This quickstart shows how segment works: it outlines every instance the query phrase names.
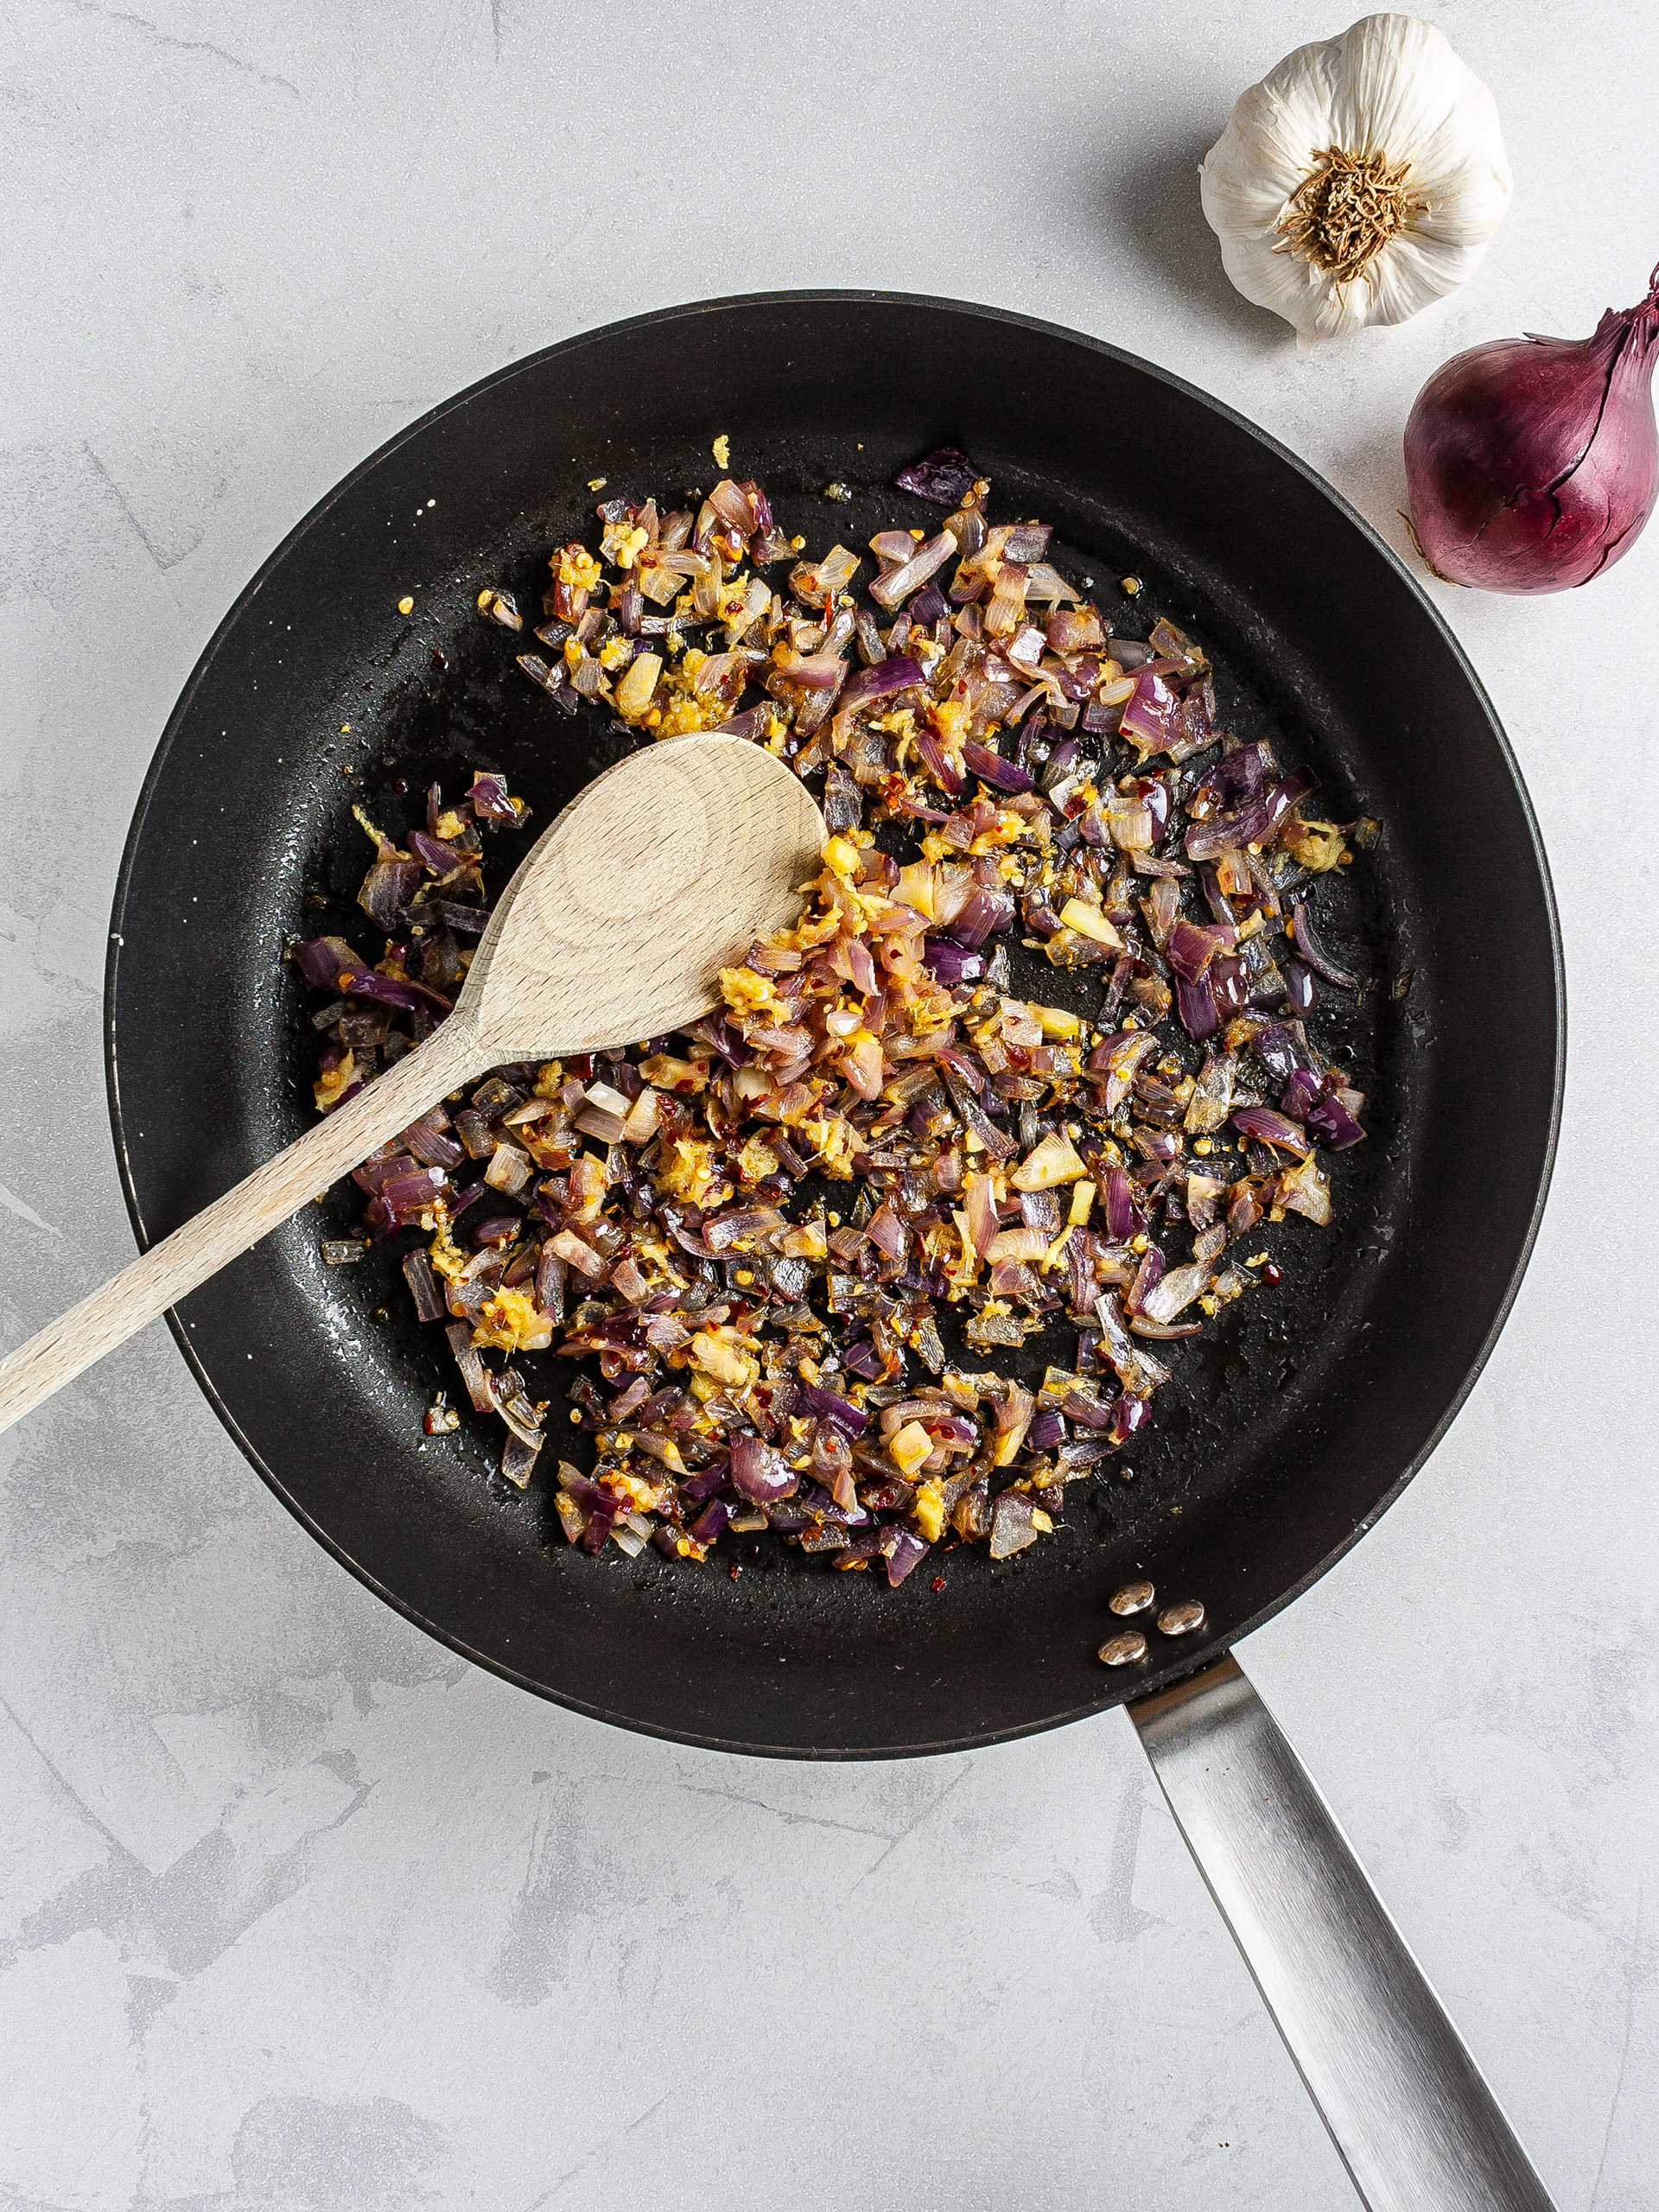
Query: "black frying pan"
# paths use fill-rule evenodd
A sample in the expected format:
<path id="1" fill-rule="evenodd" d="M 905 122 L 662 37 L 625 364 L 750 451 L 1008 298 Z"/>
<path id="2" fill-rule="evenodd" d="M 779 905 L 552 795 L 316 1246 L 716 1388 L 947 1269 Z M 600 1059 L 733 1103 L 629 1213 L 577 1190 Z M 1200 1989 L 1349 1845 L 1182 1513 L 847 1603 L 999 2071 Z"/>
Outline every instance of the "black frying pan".
<path id="1" fill-rule="evenodd" d="M 172 1229 L 306 1127 L 314 1042 L 283 938 L 345 923 L 365 858 L 351 803 L 397 817 L 398 789 L 499 766 L 535 808 L 532 833 L 618 750 L 603 721 L 567 722 L 518 673 L 504 634 L 476 617 L 480 585 L 513 581 L 536 605 L 548 546 L 591 528 L 591 477 L 644 493 L 708 486 L 716 433 L 814 549 L 938 513 L 888 489 L 896 468 L 948 438 L 994 479 L 994 511 L 1048 519 L 1126 629 L 1166 611 L 1211 649 L 1228 723 L 1314 764 L 1336 816 L 1375 815 L 1385 831 L 1335 918 L 1377 979 L 1339 1031 L 1369 1096 L 1370 1142 L 1341 1160 L 1337 1229 L 1275 1231 L 1283 1284 L 1226 1311 L 1157 1399 L 1153 1430 L 1055 1538 L 999 1565 L 964 1548 L 898 1591 L 765 1545 L 699 1572 L 646 1554 L 597 1563 L 551 1534 L 547 1485 L 508 1492 L 482 1429 L 422 1442 L 417 1424 L 448 1353 L 409 1316 L 393 1253 L 330 1271 L 317 1247 L 356 1217 L 343 1197 L 308 1211 L 184 1303 L 175 1332 L 220 1417 L 265 1481 L 336 1558 L 430 1633 L 511 1679 L 596 1718 L 712 1747 L 819 1758 L 964 1749 L 1061 1724 L 1208 1669 L 1337 1560 L 1410 1479 L 1463 1402 L 1506 1315 L 1534 1237 L 1554 1146 L 1565 1041 L 1560 941 L 1537 827 L 1501 727 L 1458 645 L 1394 555 L 1326 486 L 1261 432 L 1179 381 L 1094 340 L 990 310 L 872 294 L 798 294 L 679 308 L 575 339 L 494 375 L 405 431 L 331 493 L 265 564 L 208 645 L 168 725 L 137 807 L 115 899 L 107 990 L 111 1106 L 134 1224 L 145 1243 Z M 1096 1662 L 1112 1589 L 1139 1575 L 1207 1609 L 1203 1635 L 1116 1673 Z M 1122 602 L 1107 581 L 1133 571 L 1147 589 Z"/>

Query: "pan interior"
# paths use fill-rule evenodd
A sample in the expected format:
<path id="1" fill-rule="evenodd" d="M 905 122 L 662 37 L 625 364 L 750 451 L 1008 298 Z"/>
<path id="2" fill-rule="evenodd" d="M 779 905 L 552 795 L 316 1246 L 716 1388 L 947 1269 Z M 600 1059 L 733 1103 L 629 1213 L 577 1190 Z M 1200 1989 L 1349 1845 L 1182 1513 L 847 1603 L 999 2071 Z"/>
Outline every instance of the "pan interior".
<path id="1" fill-rule="evenodd" d="M 1373 1136 L 1338 1166 L 1333 1230 L 1290 1221 L 1264 1236 L 1285 1280 L 1226 1310 L 1181 1356 L 1122 1473 L 1071 1487 L 1064 1534 L 1000 1564 L 964 1546 L 895 1591 L 766 1541 L 718 1548 L 705 1568 L 573 1553 L 550 1511 L 557 1429 L 527 1495 L 499 1480 L 494 1424 L 423 1439 L 420 1412 L 454 1376 L 441 1332 L 415 1325 L 392 1249 L 334 1270 L 319 1249 L 359 1217 L 354 1198 L 335 1191 L 186 1303 L 181 1340 L 225 1421 L 265 1479 L 339 1558 L 435 1634 L 529 1687 L 620 1724 L 749 1751 L 855 1757 L 963 1746 L 1074 1719 L 1200 1664 L 1306 1585 L 1374 1519 L 1429 1447 L 1477 1371 L 1524 1262 L 1554 1141 L 1560 1001 L 1553 912 L 1535 826 L 1500 731 L 1452 641 L 1401 567 L 1329 492 L 1257 433 L 1173 381 L 1104 346 L 1018 319 L 917 300 L 798 296 L 692 308 L 594 334 L 516 365 L 429 416 L 363 467 L 302 524 L 232 611 L 174 713 L 136 817 L 111 927 L 111 1099 L 135 1219 L 149 1238 L 167 1231 L 308 1125 L 315 1036 L 283 940 L 334 929 L 365 943 L 353 900 L 367 858 L 353 804 L 393 833 L 420 819 L 425 788 L 499 767 L 534 809 L 522 845 L 623 748 L 600 715 L 566 720 L 517 671 L 509 634 L 478 618 L 478 589 L 504 583 L 537 607 L 550 546 L 590 532 L 595 497 L 708 488 L 717 434 L 812 553 L 938 514 L 890 486 L 898 467 L 949 439 L 993 479 L 993 517 L 1039 516 L 1125 634 L 1166 613 L 1211 651 L 1225 725 L 1316 768 L 1331 816 L 1379 817 L 1384 836 L 1321 912 L 1366 952 L 1378 984 L 1344 1014 L 1327 997 L 1319 1033 L 1351 1056 Z M 1161 1647 L 1132 1681 L 1098 1666 L 1110 1590 L 1140 1574 L 1207 1609 L 1202 1637 Z M 1033 962 L 1024 988 L 1092 1014 L 1099 986 Z M 504 833 L 486 861 L 495 889 L 520 855 Z M 1028 1368 L 1071 1351 L 1065 1329 L 1024 1355 Z M 556 1396 L 564 1370 L 547 1358 L 531 1391 Z"/>

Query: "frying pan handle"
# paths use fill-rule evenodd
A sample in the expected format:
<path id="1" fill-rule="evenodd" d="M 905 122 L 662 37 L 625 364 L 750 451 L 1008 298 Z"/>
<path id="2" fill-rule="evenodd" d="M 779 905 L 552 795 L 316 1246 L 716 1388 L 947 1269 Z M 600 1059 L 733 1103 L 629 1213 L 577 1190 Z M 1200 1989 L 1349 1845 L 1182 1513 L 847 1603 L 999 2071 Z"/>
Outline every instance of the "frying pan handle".
<path id="1" fill-rule="evenodd" d="M 1230 1656 L 1188 1681 L 1128 1707 L 1143 1745 L 1175 1818 L 1362 2198 L 1371 2212 L 1552 2212 L 1548 2197 L 1509 2123 L 1309 1774 Z"/>

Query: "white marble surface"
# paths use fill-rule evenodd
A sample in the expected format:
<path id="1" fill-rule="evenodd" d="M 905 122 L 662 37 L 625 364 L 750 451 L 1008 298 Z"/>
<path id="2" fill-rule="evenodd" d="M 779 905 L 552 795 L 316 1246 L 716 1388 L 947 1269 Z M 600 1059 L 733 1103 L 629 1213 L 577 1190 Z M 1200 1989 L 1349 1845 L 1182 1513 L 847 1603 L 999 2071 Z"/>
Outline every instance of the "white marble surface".
<path id="1" fill-rule="evenodd" d="M 823 1770 L 715 1758 L 616 1734 L 535 1702 L 429 1644 L 325 1559 L 260 1486 L 213 1419 L 159 1325 L 5 1440 L 0 1658 L 0 2204 L 11 2212 L 699 2207 L 1347 2207 L 1347 2183 L 1118 1716 L 1012 1748 L 927 1763 Z M 1431 10 L 1497 95 L 1517 180 L 1515 208 L 1480 276 L 1452 304 L 1313 357 L 1227 289 L 1198 210 L 1194 168 L 1239 88 L 1342 11 L 1096 4 L 585 8 L 518 1 L 29 0 L 0 16 L 1 771 L 8 860 L 0 874 L 0 1341 L 14 1342 L 131 1254 L 105 1123 L 99 1014 L 107 912 L 126 821 L 165 712 L 245 575 L 342 471 L 428 405 L 515 354 L 656 302 L 777 285 L 853 283 L 985 298 L 1105 334 L 1211 389 L 1286 439 L 1400 542 L 1399 427 L 1427 371 L 1459 345 L 1529 327 L 1577 334 L 1642 291 L 1651 258 L 1659 22 L 1615 0 L 1459 0 Z M 1659 2197 L 1659 1902 L 1646 1904 L 1659 1806 L 1653 1427 L 1655 1204 L 1652 1134 L 1656 533 L 1590 592 L 1536 604 L 1440 593 L 1507 721 L 1541 814 L 1563 908 L 1573 1021 L 1565 1141 L 1540 1249 L 1504 1339 L 1446 1443 L 1373 1536 L 1246 1652 L 1522 2130 L 1563 2211 L 1632 2212 Z"/>

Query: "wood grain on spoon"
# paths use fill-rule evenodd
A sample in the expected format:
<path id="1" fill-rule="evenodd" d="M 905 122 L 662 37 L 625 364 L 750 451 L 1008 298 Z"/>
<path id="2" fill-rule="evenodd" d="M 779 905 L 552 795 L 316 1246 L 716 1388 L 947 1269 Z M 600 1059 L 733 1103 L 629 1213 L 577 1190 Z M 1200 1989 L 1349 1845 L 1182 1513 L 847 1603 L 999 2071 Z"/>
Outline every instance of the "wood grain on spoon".
<path id="1" fill-rule="evenodd" d="M 795 918 L 800 887 L 817 871 L 824 833 L 817 809 L 791 769 L 744 739 L 695 735 L 630 754 L 586 788 L 543 834 L 499 899 L 452 1014 L 428 1039 L 343 1106 L 0 1363 L 0 1429 L 3 1429 L 267 1234 L 460 1085 L 502 1061 L 563 1058 L 681 1028 L 716 1003 L 718 969 L 740 962 L 754 938 Z"/>

